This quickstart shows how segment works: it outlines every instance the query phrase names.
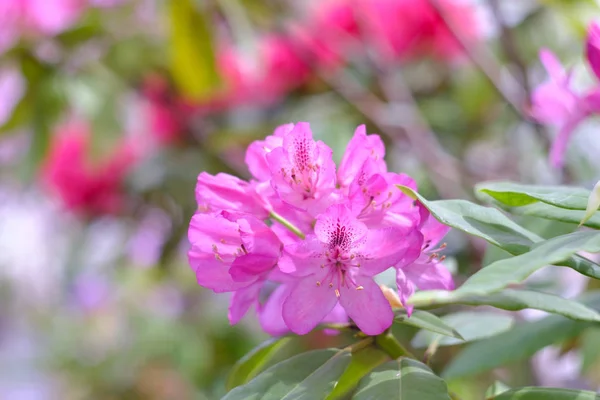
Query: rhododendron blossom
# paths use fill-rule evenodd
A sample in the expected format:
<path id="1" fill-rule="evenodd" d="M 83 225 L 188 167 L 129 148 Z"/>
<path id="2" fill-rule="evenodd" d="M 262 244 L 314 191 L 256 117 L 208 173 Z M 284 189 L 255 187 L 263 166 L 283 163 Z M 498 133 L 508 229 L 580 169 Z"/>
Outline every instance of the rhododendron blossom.
<path id="1" fill-rule="evenodd" d="M 59 196 L 66 208 L 73 211 L 80 212 L 90 215 L 117 213 L 123 209 L 125 198 L 123 187 L 125 177 L 139 157 L 138 152 L 131 142 L 124 140 L 119 142 L 110 155 L 97 162 L 91 161 L 90 146 L 91 134 L 90 129 L 85 123 L 77 122 L 72 122 L 60 128 L 52 140 L 48 156 L 42 168 L 42 180 L 48 189 Z"/>
<path id="2" fill-rule="evenodd" d="M 564 69 L 555 55 L 544 48 L 540 53 L 540 59 L 549 76 L 548 80 L 537 87 L 532 94 L 532 104 L 530 112 L 533 118 L 542 123 L 554 126 L 558 129 L 558 133 L 553 142 L 550 152 L 550 161 L 556 167 L 561 167 L 564 162 L 564 156 L 569 140 L 575 129 L 583 120 L 592 114 L 600 112 L 600 85 L 595 87 L 582 94 L 577 93 L 572 87 L 571 80 L 572 73 Z M 588 27 L 587 48 L 587 60 L 596 77 L 600 79 L 600 25 L 594 22 Z"/>
<path id="3" fill-rule="evenodd" d="M 254 180 L 247 182 L 227 174 L 210 175 L 204 172 L 199 175 L 196 193 L 199 207 L 190 224 L 189 235 L 191 246 L 188 255 L 199 284 L 218 292 L 234 292 L 228 317 L 235 324 L 252 306 L 256 308 L 263 329 L 274 336 L 290 331 L 304 335 L 323 322 L 352 322 L 366 334 L 377 335 L 389 328 L 394 317 L 393 306 L 372 278 L 393 267 L 397 270 L 399 295 L 406 308 L 406 299 L 416 289 L 453 288 L 450 272 L 445 270 L 437 253 L 431 250 L 447 231 L 447 227 L 432 220 L 423 208 L 395 187 L 400 184 L 416 189 L 416 183 L 406 175 L 389 172 L 384 160 L 385 150 L 379 135 L 367 135 L 365 126 L 358 127 L 343 156 L 337 173 L 332 157 L 332 151 L 325 143 L 314 140 L 308 122 L 280 126 L 271 136 L 251 144 L 247 150 L 246 161 Z M 264 292 L 271 293 L 265 301 Z"/>

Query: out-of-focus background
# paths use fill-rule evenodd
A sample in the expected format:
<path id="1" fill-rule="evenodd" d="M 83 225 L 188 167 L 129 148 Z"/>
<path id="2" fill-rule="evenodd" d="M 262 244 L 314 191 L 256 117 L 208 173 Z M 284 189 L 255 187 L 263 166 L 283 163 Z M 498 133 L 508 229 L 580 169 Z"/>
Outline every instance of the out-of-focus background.
<path id="1" fill-rule="evenodd" d="M 537 59 L 540 47 L 551 48 L 572 71 L 575 84 L 584 87 L 596 84 L 585 62 L 583 44 L 587 24 L 600 14 L 599 3 L 587 0 L 0 0 L 0 399 L 216 399 L 224 394 L 227 374 L 233 364 L 266 337 L 252 314 L 232 328 L 227 321 L 228 294 L 215 294 L 198 286 L 186 260 L 188 222 L 196 207 L 194 189 L 198 172 L 228 172 L 248 179 L 243 155 L 248 144 L 271 133 L 278 124 L 299 121 L 310 121 L 315 136 L 331 146 L 338 161 L 357 124 L 366 124 L 369 132 L 381 134 L 386 143 L 389 169 L 413 175 L 427 198 L 471 198 L 474 182 L 500 178 L 532 183 L 570 183 L 589 186 L 600 176 L 600 126 L 592 119 L 580 126 L 570 142 L 565 170 L 552 169 L 547 160 L 548 146 L 555 132 L 531 122 L 527 112 L 532 89 L 548 77 Z M 600 385 L 600 358 L 580 350 L 593 344 L 594 334 L 575 343 L 548 347 L 512 368 L 448 383 L 465 400 L 482 398 L 480 392 L 499 376 L 516 385 L 536 384 L 597 389 Z M 448 265 L 453 268 L 457 282 L 503 254 L 454 233 L 449 236 Z M 587 278 L 548 268 L 530 279 L 530 285 L 571 298 L 588 287 Z M 279 358 L 304 349 L 344 344 L 349 338 L 316 333 L 292 339 Z M 521 221 L 547 238 L 565 231 L 563 224 Z M 452 346 L 438 355 L 439 364 L 453 353 Z M 536 313 L 519 313 L 521 319 L 539 318 Z M 397 327 L 406 338 L 415 332 Z"/>

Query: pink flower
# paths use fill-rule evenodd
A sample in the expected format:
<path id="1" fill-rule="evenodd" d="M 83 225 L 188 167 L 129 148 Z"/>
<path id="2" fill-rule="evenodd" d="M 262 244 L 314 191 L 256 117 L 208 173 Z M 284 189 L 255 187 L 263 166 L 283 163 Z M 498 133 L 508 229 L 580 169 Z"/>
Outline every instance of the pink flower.
<path id="1" fill-rule="evenodd" d="M 337 178 L 338 186 L 344 188 L 348 188 L 355 179 L 365 179 L 358 176 L 367 173 L 373 174 L 378 173 L 387 173 L 387 167 L 384 159 L 385 155 L 385 150 L 383 142 L 378 135 L 367 135 L 365 125 L 360 125 L 355 131 L 353 136 L 348 145 L 340 163 L 337 173 Z M 369 164 L 365 167 L 365 163 Z"/>
<path id="2" fill-rule="evenodd" d="M 203 171 L 198 177 L 195 193 L 200 212 L 215 212 L 223 210 L 244 212 L 252 214 L 262 218 L 266 218 L 268 213 L 265 207 L 256 193 L 253 185 L 234 176 L 224 173 L 220 173 L 214 176 Z"/>
<path id="3" fill-rule="evenodd" d="M 293 34 L 294 38 L 306 53 L 305 55 L 312 63 L 329 71 L 340 67 L 350 58 L 352 52 L 363 52 L 364 50 L 360 44 L 360 27 L 356 15 L 361 11 L 356 9 L 356 3 L 351 0 L 323 0 L 314 3 L 314 7 L 310 10 L 310 19 L 299 26 L 294 27 Z"/>
<path id="4" fill-rule="evenodd" d="M 267 136 L 264 140 L 258 140 L 251 143 L 246 152 L 245 161 L 252 176 L 260 181 L 266 181 L 270 180 L 271 176 L 266 156 L 269 153 L 275 148 L 283 146 L 283 138 L 294 128 L 294 124 L 290 123 L 277 127 L 272 135 Z"/>
<path id="5" fill-rule="evenodd" d="M 92 164 L 91 157 L 88 153 L 89 148 L 90 134 L 89 128 L 86 124 L 74 122 L 62 128 L 54 138 L 49 150 L 49 154 L 42 168 L 42 180 L 48 188 L 59 196 L 66 207 L 71 210 L 88 214 L 110 214 L 119 212 L 123 208 L 125 197 L 123 190 L 124 179 L 138 158 L 137 153 L 130 143 L 123 141 L 114 149 L 113 153 L 99 162 Z"/>
<path id="6" fill-rule="evenodd" d="M 440 223 L 434 218 L 429 215 L 420 229 L 424 239 L 421 254 L 417 260 L 412 263 L 403 266 L 397 269 L 397 283 L 400 299 L 410 316 L 413 307 L 406 304 L 406 300 L 414 293 L 416 289 L 423 290 L 432 290 L 436 289 L 447 290 L 454 290 L 454 283 L 450 273 L 441 262 L 445 257 L 439 255 L 438 251 L 445 248 L 445 244 L 435 248 L 451 228 Z"/>
<path id="7" fill-rule="evenodd" d="M 0 51 L 4 51 L 11 46 L 22 36 L 53 36 L 65 30 L 74 24 L 81 14 L 85 5 L 85 0 L 2 0 L 0 3 Z"/>
<path id="8" fill-rule="evenodd" d="M 399 58 L 403 60 L 428 55 L 444 59 L 450 59 L 462 54 L 462 47 L 448 28 L 444 20 L 427 0 L 362 0 L 361 7 L 369 34 L 378 50 L 386 61 L 391 61 Z M 461 35 L 470 40 L 477 40 L 480 36 L 480 29 L 473 6 L 461 4 L 453 0 L 438 1 L 439 6 L 455 28 L 461 30 Z"/>
<path id="9" fill-rule="evenodd" d="M 271 185 L 282 201 L 301 210 L 306 210 L 313 215 L 325 209 L 331 202 L 330 200 L 336 185 L 335 172 L 335 165 L 332 159 L 332 150 L 321 141 L 314 142 L 309 123 L 299 122 L 293 128 L 283 139 L 283 145 L 274 149 L 266 155 L 267 160 L 271 174 Z"/>
<path id="10" fill-rule="evenodd" d="M 591 22 L 588 28 L 588 34 L 586 42 L 586 54 L 588 62 L 592 70 L 598 79 L 600 79 L 600 25 L 596 22 Z"/>
<path id="11" fill-rule="evenodd" d="M 285 253 L 279 264 L 281 271 L 300 278 L 283 304 L 283 318 L 287 326 L 296 334 L 306 334 L 328 315 L 338 302 L 362 331 L 370 335 L 380 334 L 392 324 L 393 314 L 391 307 L 378 286 L 373 280 L 373 276 L 395 265 L 400 261 L 411 262 L 417 258 L 422 239 L 421 235 L 414 229 L 389 228 L 370 230 L 353 216 L 350 210 L 344 205 L 333 205 L 324 213 L 318 216 L 313 235 L 307 235 L 306 240 L 285 246 Z"/>
<path id="12" fill-rule="evenodd" d="M 362 124 L 356 130 L 343 156 L 337 173 L 338 185 L 347 197 L 352 209 L 356 214 L 359 220 L 371 228 L 377 228 L 387 226 L 409 226 L 417 222 L 419 217 L 417 208 L 412 205 L 413 201 L 396 188 L 396 185 L 404 185 L 416 189 L 416 184 L 413 179 L 405 175 L 387 172 L 387 167 L 384 159 L 385 151 L 381 138 L 377 135 L 366 135 L 366 128 Z"/>
<path id="13" fill-rule="evenodd" d="M 257 38 L 250 50 L 236 47 L 229 43 L 221 44 L 217 57 L 219 69 L 224 82 L 224 89 L 215 100 L 223 107 L 244 104 L 272 104 L 307 81 L 310 76 L 310 70 L 304 61 L 291 40 L 281 35 L 270 34 Z"/>
<path id="14" fill-rule="evenodd" d="M 294 287 L 294 285 L 289 283 L 278 286 L 271 294 L 266 302 L 260 306 L 258 311 L 260 324 L 264 331 L 273 336 L 280 336 L 290 332 L 290 330 L 283 319 L 283 305 Z M 321 322 L 328 323 L 348 323 L 348 316 L 339 302 L 323 319 Z M 325 333 L 336 335 L 337 331 L 327 329 Z"/>
<path id="15" fill-rule="evenodd" d="M 559 130 L 550 150 L 550 161 L 556 167 L 562 166 L 568 142 L 575 128 L 588 116 L 600 105 L 599 96 L 593 91 L 584 96 L 577 94 L 571 86 L 571 72 L 564 69 L 555 55 L 543 48 L 540 52 L 540 59 L 549 75 L 549 80 L 537 87 L 532 94 L 532 103 L 530 114 L 539 122 L 556 126 Z"/>
<path id="16" fill-rule="evenodd" d="M 262 284 L 278 261 L 281 251 L 281 243 L 267 225 L 252 215 L 225 211 L 215 213 L 196 213 L 191 220 L 188 235 L 191 246 L 188 257 L 191 268 L 195 271 L 198 283 L 217 292 L 226 292 L 235 291 L 230 308 L 230 323 L 235 324 L 258 299 L 258 293 Z"/>

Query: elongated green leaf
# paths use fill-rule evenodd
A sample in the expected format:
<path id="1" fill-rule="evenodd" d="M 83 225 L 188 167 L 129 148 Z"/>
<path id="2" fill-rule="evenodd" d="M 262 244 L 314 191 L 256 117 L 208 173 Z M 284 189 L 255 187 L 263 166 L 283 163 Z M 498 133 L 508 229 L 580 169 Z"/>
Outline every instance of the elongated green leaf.
<path id="1" fill-rule="evenodd" d="M 482 306 L 486 305 L 512 311 L 516 311 L 531 308 L 561 315 L 574 320 L 596 322 L 600 321 L 600 314 L 594 310 L 576 301 L 562 298 L 556 295 L 528 290 L 505 289 L 501 292 L 484 295 L 478 295 L 456 291 L 452 292 L 444 291 L 424 291 L 416 293 L 407 301 L 417 307 L 436 307 L 453 304 L 461 304 L 475 306 Z"/>
<path id="2" fill-rule="evenodd" d="M 452 337 L 443 337 L 438 334 L 428 331 L 423 330 L 417 333 L 410 344 L 416 348 L 425 348 L 435 342 L 439 346 L 446 346 L 460 344 L 465 342 L 477 340 L 492 336 L 508 330 L 513 326 L 513 317 L 509 315 L 497 313 L 487 312 L 466 311 L 447 315 L 440 318 L 449 326 L 452 327 L 461 334 L 464 340 L 460 340 Z"/>
<path id="3" fill-rule="evenodd" d="M 476 186 L 476 191 L 481 192 L 506 205 L 513 207 L 517 207 L 540 202 L 546 203 L 561 208 L 575 210 L 585 210 L 586 208 L 590 191 L 583 188 L 562 186 L 548 186 L 526 185 L 509 182 L 484 182 Z"/>
<path id="4" fill-rule="evenodd" d="M 514 255 L 519 255 L 528 251 L 535 243 L 543 241 L 541 237 L 520 226 L 496 209 L 482 206 L 463 200 L 454 200 L 428 201 L 410 188 L 403 186 L 397 186 L 407 195 L 421 202 L 431 213 L 436 219 L 445 224 L 468 234 L 480 237 L 492 244 Z M 580 256 L 576 255 L 561 261 L 560 265 L 569 267 L 584 275 L 595 278 L 600 280 L 600 266 Z"/>
<path id="5" fill-rule="evenodd" d="M 265 371 L 246 384 L 235 388 L 226 395 L 222 400 L 232 400 L 237 399 L 252 400 L 313 399 L 322 397 L 327 393 L 332 390 L 338 378 L 349 364 L 351 356 L 349 351 L 333 349 L 311 351 L 298 355 L 275 365 Z"/>
<path id="6" fill-rule="evenodd" d="M 285 337 L 283 338 L 276 338 L 266 341 L 254 349 L 236 363 L 233 367 L 229 375 L 226 386 L 228 391 L 238 386 L 246 383 L 257 375 L 264 367 L 276 354 L 281 348 L 289 342 L 290 338 Z"/>
<path id="7" fill-rule="evenodd" d="M 410 318 L 405 315 L 396 318 L 395 321 L 396 322 L 416 327 L 447 336 L 453 337 L 458 339 L 462 339 L 462 336 L 452 327 L 448 325 L 441 319 L 435 315 L 422 310 L 414 310 Z"/>
<path id="8" fill-rule="evenodd" d="M 170 66 L 174 80 L 182 94 L 193 100 L 202 100 L 213 94 L 220 84 L 220 77 L 215 66 L 215 57 L 212 40 L 211 30 L 207 22 L 207 18 L 196 10 L 191 0 L 169 1 L 171 40 L 171 55 Z"/>
<path id="9" fill-rule="evenodd" d="M 467 345 L 447 366 L 442 375 L 445 379 L 452 379 L 477 374 L 513 362 L 530 357 L 542 348 L 552 344 L 578 335 L 593 323 L 580 322 L 567 319 L 561 316 L 549 316 L 538 321 L 523 323 L 506 332 Z M 581 301 L 585 304 L 596 310 L 600 307 L 600 292 L 591 292 L 582 297 Z"/>
<path id="10" fill-rule="evenodd" d="M 497 291 L 511 284 L 516 284 L 521 282 L 535 271 L 547 265 L 560 263 L 577 252 L 584 251 L 595 253 L 600 251 L 600 231 L 581 231 L 553 238 L 541 243 L 528 252 L 514 257 L 497 261 L 482 269 L 470 277 L 457 291 L 462 293 L 485 294 Z"/>
<path id="11" fill-rule="evenodd" d="M 487 400 L 488 399 L 493 398 L 498 395 L 511 389 L 510 388 L 510 387 L 499 381 L 495 381 L 486 391 L 485 395 Z"/>
<path id="12" fill-rule="evenodd" d="M 369 346 L 352 354 L 352 358 L 350 363 L 339 379 L 333 391 L 327 396 L 326 400 L 332 400 L 344 398 L 348 394 L 357 386 L 362 378 L 378 366 L 390 360 L 390 357 L 384 352 L 372 346 Z"/>
<path id="13" fill-rule="evenodd" d="M 487 400 L 595 400 L 600 399 L 600 395 L 590 391 L 565 389 L 559 388 L 527 387 L 522 387 L 524 388 L 513 389 L 503 392 L 496 396 L 487 397 Z"/>
<path id="14" fill-rule="evenodd" d="M 589 219 L 585 219 L 585 212 L 581 210 L 571 210 L 559 208 L 545 203 L 539 202 L 525 206 L 509 208 L 509 211 L 514 214 L 525 215 L 552 220 L 575 224 L 579 224 L 583 219 L 584 221 L 582 225 L 597 229 L 600 229 L 600 214 L 596 213 L 592 215 Z"/>
<path id="15" fill-rule="evenodd" d="M 481 206 L 465 200 L 450 200 L 428 201 L 419 194 L 406 186 L 397 186 L 408 196 L 421 202 L 431 213 L 437 219 L 442 223 L 472 235 L 480 237 L 512 254 L 520 254 L 526 252 L 534 243 L 542 240 L 542 238 L 517 224 L 501 212 L 494 208 Z"/>
<path id="16" fill-rule="evenodd" d="M 370 374 L 362 380 L 352 399 L 357 400 L 393 399 L 408 400 L 416 399 L 423 400 L 450 400 L 446 383 L 432 372 L 427 366 L 415 360 L 406 358 L 400 358 L 400 359 L 389 362 L 377 368 Z"/>

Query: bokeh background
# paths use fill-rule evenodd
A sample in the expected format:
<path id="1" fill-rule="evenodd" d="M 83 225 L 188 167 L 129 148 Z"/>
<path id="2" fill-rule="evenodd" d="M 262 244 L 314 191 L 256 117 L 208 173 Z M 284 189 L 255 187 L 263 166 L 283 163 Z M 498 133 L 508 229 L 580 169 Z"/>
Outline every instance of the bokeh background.
<path id="1" fill-rule="evenodd" d="M 337 162 L 357 125 L 366 124 L 369 132 L 381 134 L 386 143 L 389 169 L 413 175 L 426 198 L 473 198 L 473 183 L 491 179 L 510 179 L 528 183 L 593 185 L 600 175 L 600 126 L 591 118 L 579 127 L 570 143 L 564 170 L 554 169 L 548 164 L 548 146 L 555 132 L 532 122 L 528 114 L 532 89 L 547 77 L 537 58 L 540 47 L 551 48 L 572 71 L 577 86 L 588 87 L 596 83 L 584 60 L 584 38 L 587 24 L 600 15 L 600 4 L 589 0 L 0 0 L 0 399 L 216 399 L 224 395 L 227 373 L 238 359 L 267 338 L 252 314 L 232 328 L 227 321 L 228 294 L 216 294 L 198 286 L 186 260 L 188 222 L 196 207 L 194 188 L 198 172 L 228 172 L 248 179 L 243 155 L 248 144 L 271 133 L 280 123 L 310 121 L 315 136 L 333 147 Z M 573 340 L 552 346 L 511 367 L 448 383 L 465 400 L 482 398 L 482 391 L 497 378 L 515 385 L 535 384 L 595 389 L 600 388 L 600 358 L 595 350 L 599 335 L 596 327 Z M 504 254 L 454 232 L 448 238 L 447 265 L 454 271 L 457 282 Z M 583 276 L 550 267 L 530 278 L 528 285 L 572 298 L 592 286 Z M 309 348 L 343 345 L 351 338 L 315 333 L 291 339 L 278 359 Z M 548 238 L 572 229 L 572 225 L 523 219 L 519 222 Z M 434 369 L 457 352 L 458 345 L 436 354 Z M 516 319 L 539 319 L 540 313 L 520 312 Z M 407 327 L 394 327 L 406 339 L 415 333 Z"/>

